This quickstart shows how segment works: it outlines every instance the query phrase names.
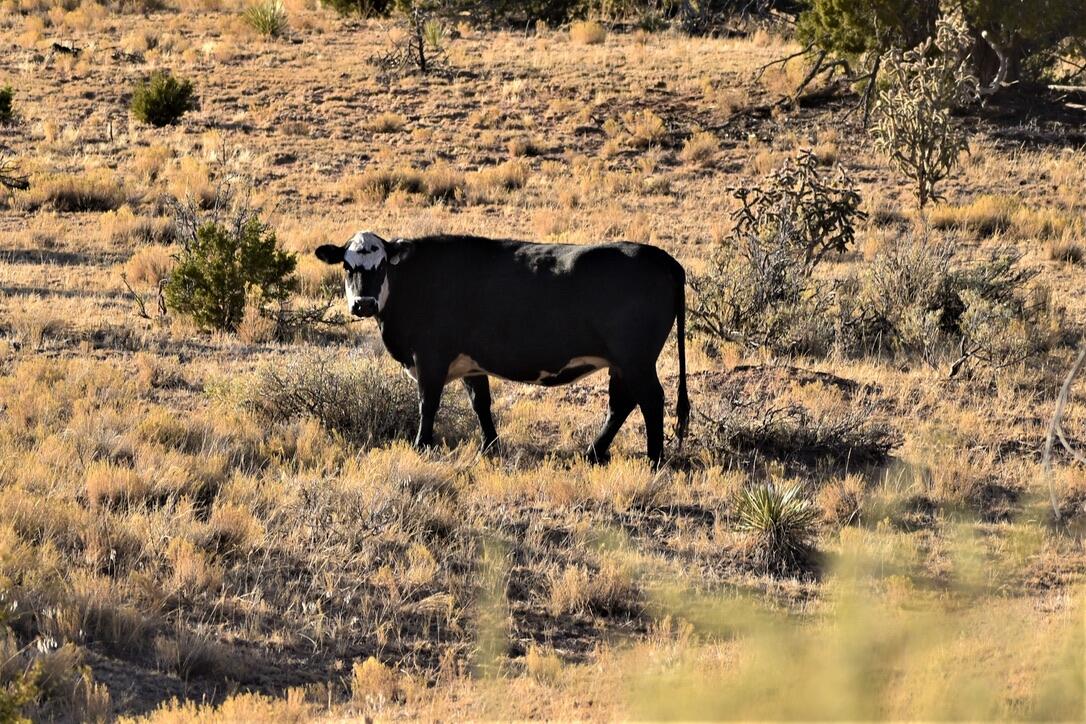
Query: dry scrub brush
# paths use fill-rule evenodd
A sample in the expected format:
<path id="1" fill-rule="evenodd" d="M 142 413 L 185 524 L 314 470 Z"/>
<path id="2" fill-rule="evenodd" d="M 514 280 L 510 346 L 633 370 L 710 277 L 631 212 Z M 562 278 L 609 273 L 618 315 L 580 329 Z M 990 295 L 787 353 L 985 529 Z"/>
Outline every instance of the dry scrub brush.
<path id="1" fill-rule="evenodd" d="M 243 392 L 245 405 L 250 406 L 268 421 L 310 417 L 354 445 L 377 446 L 412 437 L 418 422 L 417 387 L 400 369 L 375 359 L 346 359 L 318 354 L 294 357 L 284 365 L 267 366 Z"/>
<path id="2" fill-rule="evenodd" d="M 692 331 L 714 343 L 731 342 L 784 354 L 914 357 L 955 374 L 973 362 L 995 370 L 1020 363 L 1060 342 L 1065 333 L 1062 311 L 1046 286 L 1033 281 L 1036 273 L 1023 264 L 1021 253 L 1010 247 L 994 247 L 977 260 L 967 260 L 944 239 L 907 234 L 859 270 L 830 279 L 814 274 L 824 255 L 849 249 L 855 237 L 854 224 L 864 218 L 858 193 L 846 184 L 832 185 L 821 177 L 814 154 L 805 151 L 796 163 L 787 163 L 762 186 L 736 191 L 741 204 L 732 233 L 715 248 L 705 272 L 691 279 L 695 295 L 690 311 Z"/>

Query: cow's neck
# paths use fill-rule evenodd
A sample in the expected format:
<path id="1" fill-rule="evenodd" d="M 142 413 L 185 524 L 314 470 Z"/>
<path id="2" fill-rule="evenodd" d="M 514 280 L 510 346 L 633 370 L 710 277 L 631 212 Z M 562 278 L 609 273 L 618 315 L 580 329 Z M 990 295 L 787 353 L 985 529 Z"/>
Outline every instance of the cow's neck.
<path id="1" fill-rule="evenodd" d="M 391 279 L 391 269 L 385 280 L 385 284 L 388 284 L 388 295 L 376 317 L 382 341 L 390 355 L 398 362 L 406 367 L 414 366 L 414 351 L 411 347 L 403 324 L 398 324 L 396 320 L 397 311 L 394 299 L 395 295 L 392 290 L 394 285 Z"/>

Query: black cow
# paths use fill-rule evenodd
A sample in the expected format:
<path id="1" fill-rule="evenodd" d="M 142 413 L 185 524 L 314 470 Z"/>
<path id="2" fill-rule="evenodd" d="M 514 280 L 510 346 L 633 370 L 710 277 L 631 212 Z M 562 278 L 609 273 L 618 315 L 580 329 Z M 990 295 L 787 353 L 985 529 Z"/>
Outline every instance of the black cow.
<path id="1" fill-rule="evenodd" d="M 648 458 L 659 465 L 663 446 L 664 393 L 655 370 L 657 358 L 676 319 L 679 368 L 676 434 L 681 443 L 689 417 L 684 351 L 685 271 L 677 261 L 661 249 L 636 243 L 616 243 L 588 246 L 546 244 L 445 235 L 389 242 L 370 232 L 359 232 L 343 246 L 323 245 L 315 253 L 325 263 L 343 265 L 348 308 L 355 317 L 376 316 L 386 349 L 419 384 L 421 417 L 415 446 L 431 446 L 433 423 L 445 384 L 462 378 L 482 428 L 484 450 L 496 442 L 488 374 L 514 381 L 551 386 L 569 383 L 599 369 L 609 368 L 609 412 L 605 425 L 585 455 L 594 462 L 606 462 L 612 440 L 634 407 L 639 405 L 645 420 Z"/>

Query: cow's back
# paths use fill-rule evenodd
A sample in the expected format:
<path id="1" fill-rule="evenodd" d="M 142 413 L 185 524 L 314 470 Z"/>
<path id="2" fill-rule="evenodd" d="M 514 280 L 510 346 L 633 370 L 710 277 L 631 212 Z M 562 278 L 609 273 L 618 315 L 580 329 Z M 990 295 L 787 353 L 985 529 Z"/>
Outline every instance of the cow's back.
<path id="1" fill-rule="evenodd" d="M 577 356 L 614 356 L 625 347 L 661 347 L 675 316 L 675 284 L 682 285 L 682 268 L 667 253 L 654 247 L 630 243 L 613 243 L 589 246 L 534 243 L 466 237 L 432 237 L 414 240 L 411 255 L 393 272 L 388 324 L 400 326 L 410 346 L 435 345 L 500 368 L 503 350 L 514 350 L 518 359 L 531 359 L 531 367 L 540 364 L 554 368 Z"/>

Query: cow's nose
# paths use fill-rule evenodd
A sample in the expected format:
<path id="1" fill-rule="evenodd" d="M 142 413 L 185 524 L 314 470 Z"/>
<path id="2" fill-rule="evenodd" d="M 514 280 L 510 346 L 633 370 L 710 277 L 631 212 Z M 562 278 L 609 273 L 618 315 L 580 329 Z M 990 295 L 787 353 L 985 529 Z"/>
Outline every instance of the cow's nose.
<path id="1" fill-rule="evenodd" d="M 375 315 L 378 310 L 377 300 L 371 297 L 364 297 L 356 299 L 352 306 L 351 311 L 354 316 L 361 317 L 370 317 Z"/>

